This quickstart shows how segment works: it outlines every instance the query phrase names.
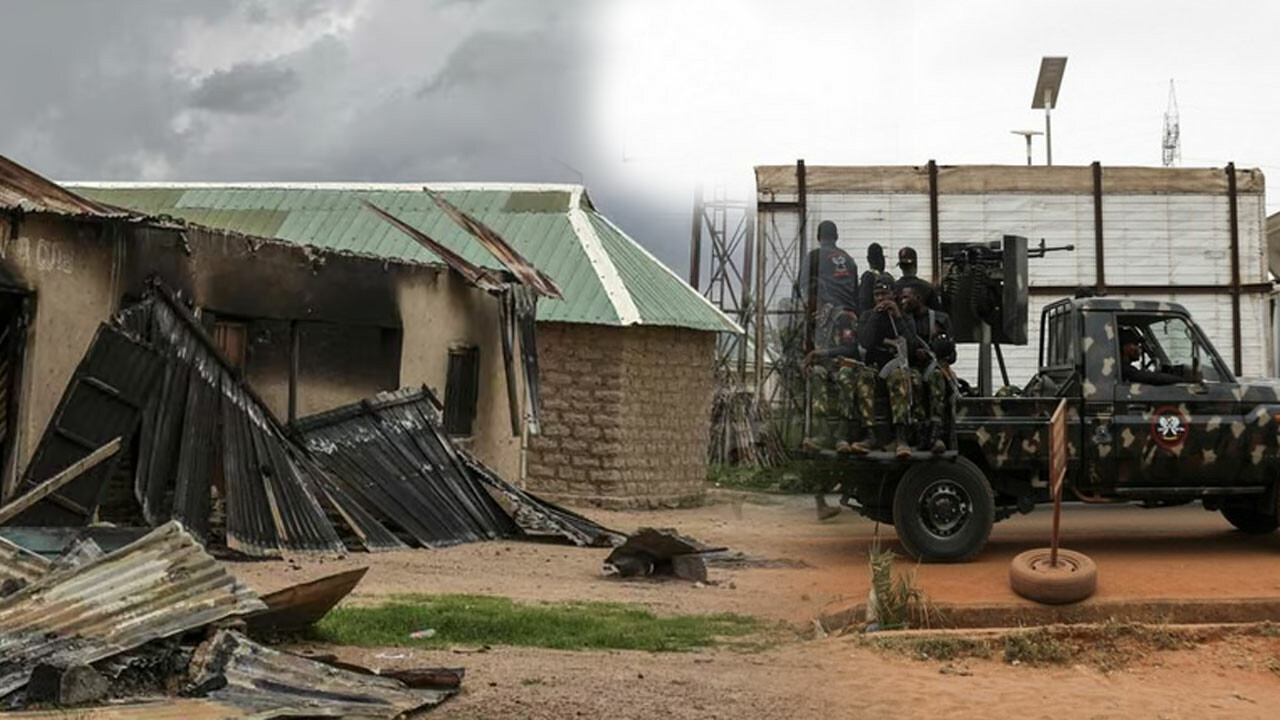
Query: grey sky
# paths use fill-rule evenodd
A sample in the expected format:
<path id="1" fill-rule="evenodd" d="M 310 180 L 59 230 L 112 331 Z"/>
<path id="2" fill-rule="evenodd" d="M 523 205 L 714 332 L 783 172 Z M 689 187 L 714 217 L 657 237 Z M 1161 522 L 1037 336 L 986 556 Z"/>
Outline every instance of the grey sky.
<path id="1" fill-rule="evenodd" d="M 1025 150 L 1010 129 L 1043 127 L 1043 115 L 1028 108 L 1040 55 L 1070 56 L 1054 126 L 1054 157 L 1058 164 L 1159 164 L 1161 123 L 1170 79 L 1175 79 L 1182 117 L 1184 165 L 1221 165 L 1228 161 L 1280 175 L 1280 146 L 1274 141 L 1278 8 L 1269 3 L 1113 2 L 1040 3 L 1005 0 L 882 2 L 707 0 L 296 0 L 121 1 L 5 0 L 6 38 L 0 45 L 0 152 L 58 179 L 586 181 L 598 206 L 680 272 L 686 267 L 691 193 L 695 181 L 723 184 L 738 197 L 749 197 L 753 163 L 815 163 L 1021 163 Z"/>

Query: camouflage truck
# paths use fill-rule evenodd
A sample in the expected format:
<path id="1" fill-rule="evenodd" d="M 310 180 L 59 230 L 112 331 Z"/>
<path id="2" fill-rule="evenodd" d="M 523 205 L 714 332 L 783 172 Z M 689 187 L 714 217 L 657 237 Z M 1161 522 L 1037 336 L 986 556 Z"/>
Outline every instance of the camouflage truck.
<path id="1" fill-rule="evenodd" d="M 965 561 L 981 552 L 995 522 L 1051 501 L 1048 489 L 1048 419 L 1062 398 L 1067 399 L 1068 467 L 1063 499 L 1091 503 L 1137 502 L 1146 507 L 1174 506 L 1198 500 L 1245 533 L 1268 533 L 1277 529 L 1277 487 L 1280 482 L 1280 382 L 1236 378 L 1185 308 L 1177 303 L 1104 298 L 1064 299 L 1045 306 L 1040 319 L 1039 370 L 1018 395 L 1007 397 L 959 396 L 955 404 L 953 450 L 940 456 L 917 451 L 907 460 L 895 460 L 888 452 L 839 459 L 843 502 L 871 519 L 893 525 L 908 552 L 927 561 Z M 1124 329 L 1141 337 L 1141 358 L 1131 366 L 1123 357 L 1118 335 Z M 1173 376 L 1160 385 L 1127 381 L 1128 367 L 1159 369 Z"/>

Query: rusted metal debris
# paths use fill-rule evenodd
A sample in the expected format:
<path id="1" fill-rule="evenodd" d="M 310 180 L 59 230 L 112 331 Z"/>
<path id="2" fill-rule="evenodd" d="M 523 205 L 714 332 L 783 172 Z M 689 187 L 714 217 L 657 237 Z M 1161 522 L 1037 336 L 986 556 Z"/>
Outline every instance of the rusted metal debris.
<path id="1" fill-rule="evenodd" d="M 131 212 L 108 205 L 91 201 L 75 194 L 5 157 L 0 155 L 0 210 L 12 210 L 27 213 L 48 213 L 72 216 L 88 216 L 102 218 L 128 218 L 133 216 Z"/>
<path id="2" fill-rule="evenodd" d="M 626 539 L 624 535 L 601 525 L 581 515 L 531 494 L 504 480 L 472 455 L 460 450 L 459 455 L 475 478 L 486 485 L 490 491 L 509 512 L 523 533 L 530 536 L 561 536 L 575 545 L 593 547 L 611 547 L 619 545 Z"/>
<path id="3" fill-rule="evenodd" d="M 669 576 L 687 580 L 705 582 L 707 578 L 704 554 L 723 551 L 727 548 L 708 545 L 670 529 L 642 528 L 631 535 L 605 559 L 605 571 L 623 577 L 646 576 Z"/>
<path id="4" fill-rule="evenodd" d="M 494 271 L 475 265 L 432 238 L 367 200 L 363 203 L 368 209 L 412 238 L 428 250 L 442 259 L 447 266 L 457 272 L 471 284 L 482 290 L 489 292 L 501 292 L 507 283 Z"/>
<path id="5" fill-rule="evenodd" d="M 178 522 L 163 525 L 131 545 L 82 566 L 57 570 L 0 600 L 0 698 L 25 686 L 37 664 L 73 665 L 91 663 L 118 654 L 152 641 L 204 626 L 224 618 L 251 613 L 266 607 L 249 588 L 230 575 Z"/>
<path id="6" fill-rule="evenodd" d="M 368 571 L 366 566 L 285 588 L 261 597 L 267 609 L 246 618 L 248 628 L 251 633 L 262 634 L 295 631 L 308 627 L 317 622 L 351 592 Z"/>
<path id="7" fill-rule="evenodd" d="M 449 203 L 441 194 L 424 189 L 440 209 L 456 223 L 470 234 L 497 259 L 523 284 L 541 296 L 562 300 L 562 292 L 553 279 L 538 269 L 497 233 L 480 221 Z"/>
<path id="8" fill-rule="evenodd" d="M 48 573 L 52 565 L 51 561 L 27 550 L 11 541 L 0 538 L 0 597 L 11 594 L 42 577 Z"/>
<path id="9" fill-rule="evenodd" d="M 587 519 L 520 490 L 453 445 L 443 431 L 438 402 L 426 387 L 378 394 L 374 398 L 299 420 L 295 426 L 314 456 L 351 495 L 376 510 L 424 546 L 440 546 L 486 538 L 522 536 L 525 532 L 561 535 L 577 545 L 609 546 L 623 537 Z"/>
<path id="10" fill-rule="evenodd" d="M 361 674 L 265 647 L 234 631 L 222 630 L 197 650 L 189 669 L 191 684 L 188 694 L 207 698 L 219 703 L 233 706 L 247 713 L 270 713 L 276 717 L 300 716 L 315 717 L 387 718 L 421 711 L 439 704 L 454 694 L 453 690 L 411 689 L 398 680 L 370 674 Z"/>

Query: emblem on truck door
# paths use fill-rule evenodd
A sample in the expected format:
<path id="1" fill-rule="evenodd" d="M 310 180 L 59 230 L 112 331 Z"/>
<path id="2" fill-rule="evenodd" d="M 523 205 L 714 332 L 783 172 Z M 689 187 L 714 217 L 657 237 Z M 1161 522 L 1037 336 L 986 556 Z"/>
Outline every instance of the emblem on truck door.
<path id="1" fill-rule="evenodd" d="M 1171 406 L 1166 406 L 1157 409 L 1153 415 L 1151 427 L 1152 435 L 1157 444 L 1168 449 L 1177 448 L 1185 439 L 1189 420 L 1179 408 Z"/>

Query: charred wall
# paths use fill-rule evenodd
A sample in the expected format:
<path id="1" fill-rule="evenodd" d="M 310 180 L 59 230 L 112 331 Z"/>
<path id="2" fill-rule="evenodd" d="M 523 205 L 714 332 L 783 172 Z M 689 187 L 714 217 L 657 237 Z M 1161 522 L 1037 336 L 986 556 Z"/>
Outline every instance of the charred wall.
<path id="1" fill-rule="evenodd" d="M 429 288 L 419 279 L 407 280 L 399 285 L 399 302 L 403 331 L 403 350 L 400 369 L 401 385 L 406 387 L 425 384 L 434 389 L 438 397 L 444 398 L 446 389 L 445 381 L 449 348 L 458 344 L 474 345 L 479 349 L 480 381 L 473 437 L 461 442 L 505 478 L 520 478 L 520 438 L 512 434 L 499 331 L 498 305 L 496 300 L 474 289 L 454 273 L 441 273 Z M 522 383 L 518 390 L 522 399 L 524 391 Z"/>

